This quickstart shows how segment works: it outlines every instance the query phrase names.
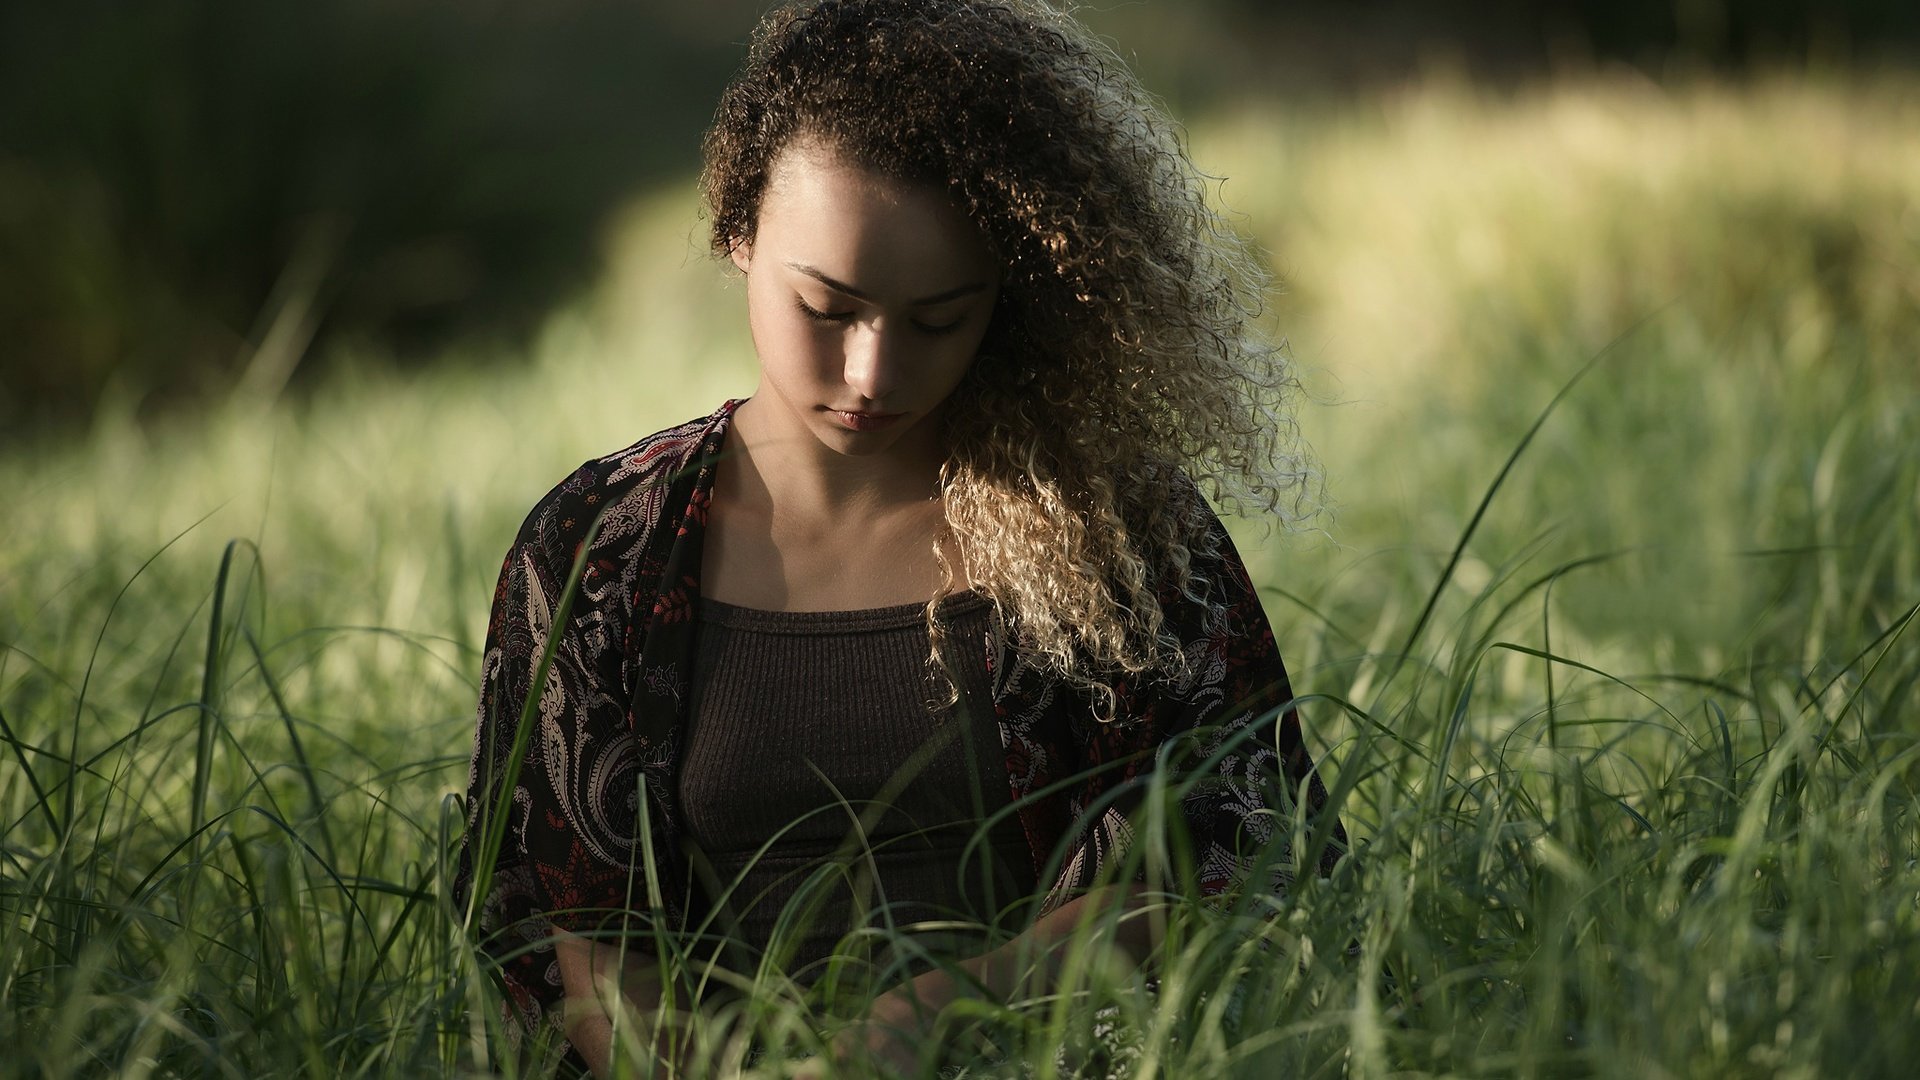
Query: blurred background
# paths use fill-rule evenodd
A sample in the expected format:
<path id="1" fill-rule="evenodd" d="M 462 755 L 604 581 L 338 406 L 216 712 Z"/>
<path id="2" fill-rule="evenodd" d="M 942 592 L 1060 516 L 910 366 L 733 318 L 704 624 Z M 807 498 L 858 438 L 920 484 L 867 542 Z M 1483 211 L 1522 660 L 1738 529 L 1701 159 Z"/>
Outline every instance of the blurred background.
<path id="1" fill-rule="evenodd" d="M 514 364 L 556 312 L 606 278 L 620 216 L 652 194 L 690 192 L 699 135 L 763 0 L 502 2 L 498 0 L 343 0 L 307 6 L 236 0 L 140 5 L 83 0 L 65 4 L 7 4 L 0 14 L 0 431 L 6 440 L 87 424 L 107 401 L 117 420 L 194 407 L 238 393 L 270 399 L 346 360 L 411 368 L 456 355 Z M 1520 95 L 1569 79 L 1633 77 L 1651 86 L 1783 74 L 1831 79 L 1899 65 L 1920 37 L 1920 12 L 1896 0 L 1635 0 L 1562 3 L 1220 0 L 1105 0 L 1079 9 L 1197 131 L 1216 116 L 1267 107 L 1277 129 L 1411 85 L 1458 81 Z M 1239 188 L 1290 184 L 1288 174 L 1235 176 Z M 1262 217 L 1255 230 L 1284 230 L 1290 222 Z"/>
<path id="2" fill-rule="evenodd" d="M 1547 401 L 1595 356 L 1602 362 L 1542 434 L 1458 568 L 1461 604 L 1526 564 L 1610 555 L 1561 591 L 1568 634 L 1708 668 L 1753 645 L 1753 620 L 1785 614 L 1770 584 L 1803 571 L 1747 553 L 1842 544 L 1856 510 L 1909 505 L 1920 312 L 1920 8 L 1887 0 L 1272 3 L 1253 0 L 1111 0 L 1079 9 L 1180 120 L 1230 219 L 1268 255 L 1275 276 L 1268 330 L 1286 340 L 1312 394 L 1300 422 L 1326 468 L 1328 513 L 1291 542 L 1243 529 L 1257 572 L 1317 614 L 1272 600 L 1292 657 L 1337 664 L 1345 686 L 1359 651 L 1416 610 L 1490 479 Z M 114 579 L 184 531 L 183 560 L 241 535 L 295 583 L 277 602 L 288 627 L 352 621 L 473 640 L 496 557 L 528 505 L 575 464 L 752 390 L 755 368 L 733 277 L 707 255 L 696 189 L 698 139 L 763 0 L 678 4 L 608 0 L 341 0 L 308 6 L 204 0 L 188 4 L 9 4 L 0 10 L 0 482 L 14 510 L 0 530 L 0 571 L 21 628 L 70 605 L 69 582 Z M 1859 584 L 1871 600 L 1914 573 L 1904 555 Z"/>

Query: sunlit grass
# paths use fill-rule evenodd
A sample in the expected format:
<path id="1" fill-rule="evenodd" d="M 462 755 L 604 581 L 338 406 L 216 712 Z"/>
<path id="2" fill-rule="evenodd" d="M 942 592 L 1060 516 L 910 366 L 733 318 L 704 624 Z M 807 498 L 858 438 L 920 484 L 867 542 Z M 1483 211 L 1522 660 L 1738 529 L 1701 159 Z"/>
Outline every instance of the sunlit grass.
<path id="1" fill-rule="evenodd" d="M 1068 993 L 972 1008 L 950 1064 L 991 1076 L 1109 1053 L 1128 1076 L 1460 1074 L 1903 1074 L 1920 1048 L 1920 627 L 1920 97 L 1913 84 L 1773 81 L 1741 89 L 1593 82 L 1500 97 L 1435 85 L 1328 116 L 1253 107 L 1194 126 L 1194 147 L 1288 280 L 1273 314 L 1323 401 L 1304 417 L 1337 504 L 1324 534 L 1274 539 L 1238 522 L 1359 857 L 1268 908 L 1180 911 L 1153 990 L 1088 951 Z M 524 508 L 575 464 L 752 388 L 737 288 L 703 255 L 690 185 L 641 205 L 609 240 L 605 289 L 564 313 L 522 366 L 457 357 L 430 375 L 343 372 L 300 406 L 234 405 L 144 431 L 108 413 L 89 435 L 0 457 L 9 512 L 0 527 L 0 1074 L 404 1075 L 504 1071 L 487 979 L 447 894 L 447 855 L 461 822 L 477 647 L 498 561 Z M 766 973 L 694 1032 L 728 1062 L 772 1075 L 836 1022 L 798 987 Z M 665 941 L 679 971 L 703 970 L 699 941 Z M 1096 1014 L 1119 1035 L 1089 1041 Z"/>

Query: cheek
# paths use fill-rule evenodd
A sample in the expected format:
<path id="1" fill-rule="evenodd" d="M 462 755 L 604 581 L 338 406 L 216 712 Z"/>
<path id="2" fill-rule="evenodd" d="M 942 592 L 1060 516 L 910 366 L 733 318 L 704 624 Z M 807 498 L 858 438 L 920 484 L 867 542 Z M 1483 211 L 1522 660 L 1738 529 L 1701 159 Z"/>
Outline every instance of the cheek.
<path id="1" fill-rule="evenodd" d="M 956 381 L 966 373 L 974 364 L 987 336 L 988 326 L 982 325 L 952 344 L 956 354 L 954 362 Z"/>
<path id="2" fill-rule="evenodd" d="M 747 296 L 750 321 L 756 335 L 764 335 L 770 339 L 785 336 L 787 332 L 787 321 L 773 289 L 761 281 L 757 276 L 749 279 Z"/>
<path id="3" fill-rule="evenodd" d="M 951 347 L 950 351 L 943 351 L 940 357 L 939 368 L 942 376 L 941 380 L 949 392 L 962 381 L 975 362 L 977 353 L 977 342 L 964 342 Z"/>
<path id="4" fill-rule="evenodd" d="M 819 366 L 821 349 L 815 327 L 791 309 L 790 305 L 771 295 L 757 295 L 749 291 L 749 320 L 756 351 L 763 369 L 791 378 L 800 372 L 809 371 Z"/>
<path id="5" fill-rule="evenodd" d="M 795 335 L 793 329 L 777 310 L 763 306 L 754 310 L 752 323 L 755 341 L 765 360 L 774 360 L 780 354 L 791 351 Z"/>

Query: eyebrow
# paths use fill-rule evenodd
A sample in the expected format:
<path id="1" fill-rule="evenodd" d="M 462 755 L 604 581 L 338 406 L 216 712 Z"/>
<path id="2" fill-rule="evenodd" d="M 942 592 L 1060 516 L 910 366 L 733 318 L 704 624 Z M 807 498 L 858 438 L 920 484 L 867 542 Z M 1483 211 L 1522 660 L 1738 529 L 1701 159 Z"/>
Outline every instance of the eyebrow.
<path id="1" fill-rule="evenodd" d="M 855 299 L 870 302 L 875 302 L 872 296 L 845 283 L 841 282 L 806 264 L 793 261 L 784 263 L 787 267 L 811 277 L 832 289 Z M 984 291 L 987 287 L 985 282 L 972 282 L 935 294 L 910 301 L 909 306 L 930 306 Z"/>

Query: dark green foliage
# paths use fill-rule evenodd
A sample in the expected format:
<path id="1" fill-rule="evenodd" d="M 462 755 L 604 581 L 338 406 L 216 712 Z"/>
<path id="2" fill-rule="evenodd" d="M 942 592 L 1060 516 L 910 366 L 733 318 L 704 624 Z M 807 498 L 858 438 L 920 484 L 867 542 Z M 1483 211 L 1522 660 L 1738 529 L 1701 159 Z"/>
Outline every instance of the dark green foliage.
<path id="1" fill-rule="evenodd" d="M 258 362 L 247 387 L 272 394 L 305 356 L 347 341 L 365 344 L 413 363 L 460 339 L 510 348 L 596 272 L 603 219 L 637 189 L 687 170 L 734 51 L 727 40 L 613 0 L 555 6 L 361 0 L 305 5 L 211 0 L 195 4 L 15 4 L 0 13 L 0 306 L 0 432 L 87 414 L 101 394 L 201 401 L 227 392 Z"/>

